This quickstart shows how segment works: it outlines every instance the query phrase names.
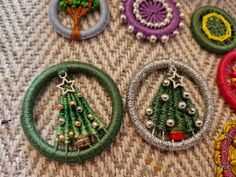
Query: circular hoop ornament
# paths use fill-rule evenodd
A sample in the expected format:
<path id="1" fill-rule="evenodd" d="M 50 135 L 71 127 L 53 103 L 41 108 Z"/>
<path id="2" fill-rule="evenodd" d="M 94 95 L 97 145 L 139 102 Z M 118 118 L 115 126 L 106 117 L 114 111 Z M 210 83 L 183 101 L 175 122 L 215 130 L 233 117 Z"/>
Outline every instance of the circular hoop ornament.
<path id="1" fill-rule="evenodd" d="M 222 134 L 218 136 L 218 137 L 215 142 L 215 153 L 214 160 L 217 166 L 217 171 L 216 176 L 228 177 L 232 177 L 236 176 L 236 121 L 231 121 L 226 123 Z"/>
<path id="2" fill-rule="evenodd" d="M 111 144 L 118 132 L 122 123 L 123 107 L 122 99 L 119 91 L 114 81 L 104 72 L 92 65 L 80 62 L 70 61 L 55 65 L 42 72 L 32 83 L 26 92 L 24 98 L 21 113 L 21 123 L 25 134 L 30 142 L 34 147 L 37 150 L 47 157 L 62 162 L 82 162 L 93 157 L 101 152 Z M 61 83 L 57 86 L 61 91 L 62 94 L 59 100 L 57 107 L 59 111 L 58 122 L 56 128 L 56 132 L 55 145 L 50 144 L 41 136 L 34 123 L 33 110 L 39 91 L 49 82 L 54 78 L 59 76 Z M 75 80 L 70 79 L 74 73 L 82 73 L 96 78 L 104 87 L 107 90 L 112 101 L 112 115 L 109 126 L 105 126 L 103 122 L 100 118 L 90 106 L 79 89 L 74 87 Z"/>
<path id="3" fill-rule="evenodd" d="M 231 107 L 232 109 L 236 110 L 236 51 L 234 50 L 225 55 L 222 59 L 218 67 L 217 78 L 217 82 L 219 90 L 221 94 L 225 100 Z"/>
<path id="4" fill-rule="evenodd" d="M 236 47 L 236 35 L 234 31 L 236 30 L 236 23 L 234 19 L 228 14 L 223 10 L 218 8 L 209 6 L 199 8 L 192 16 L 191 23 L 191 29 L 193 36 L 202 48 L 211 52 L 219 54 L 225 53 L 231 50 Z"/>
<path id="5" fill-rule="evenodd" d="M 108 23 L 110 14 L 107 0 L 74 0 L 76 1 L 68 0 L 51 0 L 51 2 L 49 8 L 49 20 L 54 29 L 60 34 L 65 37 L 76 41 L 78 40 L 82 40 L 90 38 L 95 36 L 103 31 Z M 79 25 L 81 19 L 89 13 L 99 9 L 100 7 L 100 18 L 98 22 L 92 27 L 86 30 L 80 30 Z M 62 24 L 58 16 L 58 13 L 59 9 L 68 13 L 72 17 L 74 24 L 73 30 L 69 29 Z"/>
<path id="6" fill-rule="evenodd" d="M 121 17 L 122 21 L 128 25 L 128 31 L 134 34 L 140 40 L 142 39 L 147 40 L 154 44 L 157 40 L 161 40 L 163 42 L 168 42 L 169 38 L 175 36 L 179 34 L 179 29 L 184 28 L 184 23 L 180 20 L 184 18 L 184 14 L 180 12 L 180 4 L 176 3 L 172 0 L 124 0 L 122 5 L 120 6 L 120 10 L 122 13 Z"/>
<path id="7" fill-rule="evenodd" d="M 213 97 L 207 83 L 203 79 L 201 75 L 195 70 L 183 62 L 176 60 L 163 59 L 159 61 L 155 61 L 146 65 L 134 75 L 130 83 L 127 98 L 128 110 L 129 116 L 135 128 L 142 138 L 152 145 L 157 147 L 163 150 L 176 151 L 184 150 L 193 146 L 200 142 L 204 135 L 207 135 L 213 121 L 214 107 L 214 102 Z M 146 110 L 147 119 L 143 122 L 138 115 L 137 106 L 137 98 L 142 81 L 154 71 L 167 69 L 167 71 L 156 95 L 153 100 L 151 107 Z M 205 113 L 203 117 L 200 116 L 196 107 L 190 97 L 190 92 L 186 91 L 183 85 L 183 76 L 178 75 L 178 71 L 180 71 L 191 79 L 198 87 L 205 104 Z"/>

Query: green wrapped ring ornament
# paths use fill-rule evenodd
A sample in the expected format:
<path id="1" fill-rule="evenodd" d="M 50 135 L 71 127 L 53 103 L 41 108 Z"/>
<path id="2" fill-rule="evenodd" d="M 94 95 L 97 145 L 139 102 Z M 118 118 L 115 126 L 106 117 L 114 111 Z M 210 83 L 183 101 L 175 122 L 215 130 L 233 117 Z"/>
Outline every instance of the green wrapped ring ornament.
<path id="1" fill-rule="evenodd" d="M 62 162 L 83 162 L 91 158 L 100 153 L 111 144 L 120 129 L 123 117 L 123 105 L 121 96 L 118 88 L 110 76 L 96 67 L 92 65 L 80 62 L 70 61 L 55 65 L 47 69 L 34 79 L 34 80 L 26 92 L 23 100 L 23 104 L 21 110 L 21 123 L 25 134 L 31 144 L 32 144 L 34 148 L 47 157 L 54 160 Z M 38 94 L 43 87 L 54 78 L 58 76 L 62 79 L 62 83 L 56 86 L 63 90 L 63 94 L 60 99 L 61 103 L 60 110 L 60 117 L 59 121 L 61 123 L 57 125 L 57 136 L 60 138 L 56 140 L 57 146 L 50 144 L 41 136 L 34 123 L 33 110 Z M 79 90 L 74 88 L 74 80 L 69 80 L 66 74 L 80 73 L 95 77 L 98 81 L 107 91 L 112 101 L 112 116 L 108 127 L 103 127 L 103 123 L 89 106 L 85 99 L 83 97 Z M 76 144 L 79 149 L 69 148 L 70 143 Z M 66 149 L 61 148 L 57 143 L 61 143 L 66 146 Z"/>
<path id="2" fill-rule="evenodd" d="M 231 50 L 236 47 L 236 23 L 234 19 L 226 12 L 223 10 L 219 8 L 208 6 L 204 6 L 195 11 L 192 16 L 191 23 L 191 29 L 193 36 L 200 46 L 206 50 L 207 50 L 213 53 L 222 54 L 227 52 Z"/>

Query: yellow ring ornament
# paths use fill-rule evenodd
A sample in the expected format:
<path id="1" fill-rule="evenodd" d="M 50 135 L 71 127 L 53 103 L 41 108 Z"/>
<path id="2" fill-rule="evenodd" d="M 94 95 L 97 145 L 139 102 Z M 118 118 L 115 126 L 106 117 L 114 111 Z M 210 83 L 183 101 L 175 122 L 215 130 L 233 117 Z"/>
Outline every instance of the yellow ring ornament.
<path id="1" fill-rule="evenodd" d="M 231 38 L 232 34 L 231 26 L 229 22 L 221 15 L 217 13 L 213 12 L 215 13 L 210 13 L 204 16 L 203 15 L 202 25 L 202 29 L 207 36 L 208 38 L 213 40 L 222 42 L 230 38 Z M 209 20 L 213 17 L 214 17 L 223 22 L 226 28 L 226 32 L 225 35 L 217 36 L 211 33 L 212 32 L 208 29 L 207 24 L 208 20 Z"/>

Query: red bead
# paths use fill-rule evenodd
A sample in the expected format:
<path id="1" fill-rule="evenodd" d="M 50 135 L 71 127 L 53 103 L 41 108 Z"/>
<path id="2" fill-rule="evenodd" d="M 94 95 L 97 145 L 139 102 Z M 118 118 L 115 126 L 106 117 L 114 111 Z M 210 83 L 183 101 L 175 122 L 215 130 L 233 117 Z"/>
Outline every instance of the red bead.
<path id="1" fill-rule="evenodd" d="M 171 133 L 168 135 L 169 139 L 177 141 L 180 141 L 184 139 L 185 137 L 186 136 L 182 133 Z"/>

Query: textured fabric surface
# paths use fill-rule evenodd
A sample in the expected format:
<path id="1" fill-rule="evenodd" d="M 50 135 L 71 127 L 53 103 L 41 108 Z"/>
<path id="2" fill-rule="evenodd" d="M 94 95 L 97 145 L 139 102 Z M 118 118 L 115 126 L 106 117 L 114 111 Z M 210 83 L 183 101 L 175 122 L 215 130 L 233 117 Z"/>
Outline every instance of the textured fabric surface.
<path id="1" fill-rule="evenodd" d="M 1 103 L 0 112 L 0 119 L 13 119 L 8 125 L 0 126 L 0 177 L 24 176 L 59 177 L 67 176 L 94 177 L 102 176 L 107 177 L 149 177 L 153 176 L 168 177 L 183 177 L 196 176 L 209 177 L 214 176 L 216 167 L 213 161 L 214 150 L 213 145 L 215 137 L 222 131 L 223 125 L 226 121 L 236 119 L 235 115 L 219 94 L 215 79 L 217 67 L 221 56 L 209 53 L 201 49 L 192 37 L 189 27 L 191 15 L 197 7 L 204 5 L 214 5 L 224 9 L 236 18 L 235 12 L 236 0 L 180 0 L 186 17 L 186 26 L 180 35 L 166 44 L 156 43 L 157 44 L 143 43 L 130 37 L 125 26 L 121 25 L 118 8 L 119 0 L 114 0 L 109 2 L 111 13 L 111 21 L 103 33 L 94 38 L 79 42 L 72 42 L 62 37 L 53 30 L 48 21 L 48 10 L 49 0 L 0 0 L 0 99 Z M 47 159 L 31 147 L 23 133 L 20 123 L 20 108 L 23 95 L 29 85 L 38 74 L 51 65 L 68 60 L 79 60 L 93 64 L 110 74 L 117 84 L 125 101 L 128 84 L 133 73 L 147 63 L 165 57 L 178 58 L 190 64 L 204 76 L 212 90 L 216 103 L 214 122 L 211 130 L 202 143 L 186 151 L 176 153 L 172 152 L 164 152 L 149 145 L 138 136 L 130 122 L 126 113 L 124 119 L 124 125 L 112 146 L 101 154 L 93 159 L 82 164 L 62 164 Z M 35 106 L 35 121 L 39 130 L 48 141 L 53 142 L 54 130 L 58 114 L 54 107 L 58 102 L 59 90 L 54 87 L 60 81 L 56 79 L 47 85 L 40 95 Z M 111 112 L 111 102 L 105 90 L 92 78 L 78 75 L 77 83 L 81 88 L 91 105 L 108 125 Z M 138 98 L 139 102 L 140 114 L 143 114 L 143 110 L 150 104 L 158 86 L 159 74 L 155 73 L 144 82 Z M 197 105 L 202 105 L 198 92 L 190 82 L 186 82 L 188 89 L 193 93 L 193 97 Z M 88 16 L 83 22 L 83 28 L 87 28 L 93 24 L 98 17 L 98 12 Z M 67 17 L 62 20 L 64 24 L 71 25 L 71 19 Z M 66 16 L 61 14 L 61 18 Z"/>

